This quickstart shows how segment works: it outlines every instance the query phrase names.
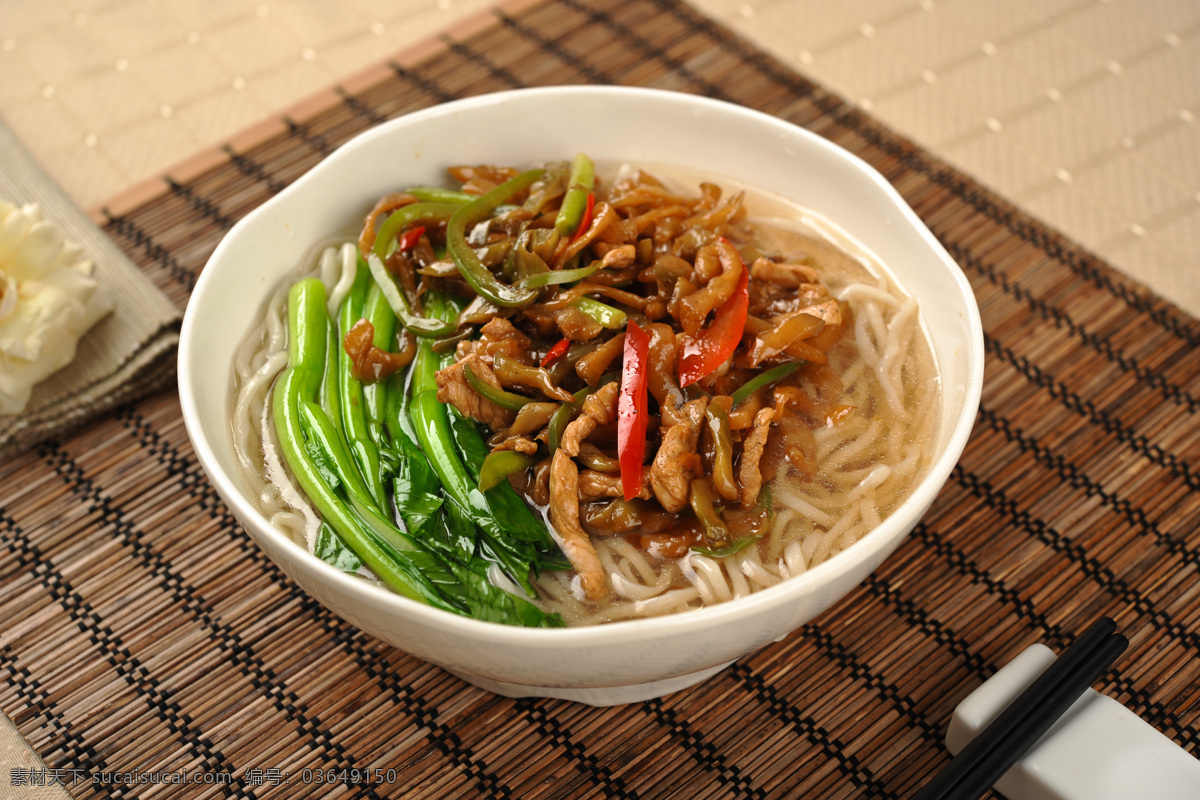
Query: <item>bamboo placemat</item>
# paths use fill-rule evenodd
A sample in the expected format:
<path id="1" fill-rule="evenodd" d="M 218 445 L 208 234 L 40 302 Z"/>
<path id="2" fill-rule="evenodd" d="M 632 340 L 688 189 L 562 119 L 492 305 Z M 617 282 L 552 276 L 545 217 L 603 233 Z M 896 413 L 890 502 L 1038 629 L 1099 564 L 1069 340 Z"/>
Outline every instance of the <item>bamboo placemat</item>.
<path id="1" fill-rule="evenodd" d="M 691 797 L 905 798 L 946 760 L 943 732 L 957 702 L 1033 641 L 1061 650 L 1099 614 L 1113 615 L 1132 646 L 1097 685 L 1195 755 L 1200 744 L 1200 527 L 1197 322 L 877 123 L 675 0 L 562 0 L 506 7 L 348 83 L 180 170 L 140 195 L 110 204 L 105 229 L 182 309 L 205 260 L 227 228 L 345 140 L 378 121 L 449 99 L 519 86 L 577 82 L 645 85 L 707 94 L 760 109 L 814 130 L 865 158 L 895 184 L 961 265 L 976 291 L 987 336 L 986 384 L 974 435 L 950 481 L 908 541 L 856 591 L 805 628 L 690 689 L 650 702 L 601 710 L 562 701 L 498 698 L 350 628 L 300 592 L 258 552 L 211 489 L 189 449 L 174 392 L 129 405 L 72 438 L 54 441 L 0 468 L 0 706 L 75 797 Z M 205 783 L 96 785 L 96 777 L 136 771 L 142 775 L 177 771 Z M 317 775 L 378 768 L 385 782 L 317 784 Z"/>

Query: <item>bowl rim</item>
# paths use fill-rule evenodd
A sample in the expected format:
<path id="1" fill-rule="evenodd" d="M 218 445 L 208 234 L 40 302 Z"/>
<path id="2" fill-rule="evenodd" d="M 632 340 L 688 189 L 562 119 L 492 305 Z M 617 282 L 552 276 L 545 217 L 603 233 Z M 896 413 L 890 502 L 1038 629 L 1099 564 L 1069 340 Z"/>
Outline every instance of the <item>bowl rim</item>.
<path id="1" fill-rule="evenodd" d="M 377 608 L 379 613 L 406 617 L 478 641 L 528 645 L 587 643 L 590 647 L 616 641 L 645 640 L 690 632 L 757 614 L 767 608 L 781 605 L 823 583 L 827 575 L 847 570 L 891 543 L 893 550 L 907 535 L 902 518 L 914 513 L 918 522 L 946 482 L 964 449 L 976 417 L 983 381 L 984 348 L 980 313 L 971 288 L 963 271 L 890 182 L 865 160 L 812 131 L 772 115 L 731 102 L 672 90 L 615 86 L 552 86 L 505 90 L 446 102 L 398 116 L 355 135 L 270 199 L 247 214 L 224 235 L 202 269 L 185 310 L 178 348 L 178 387 L 185 428 L 202 467 L 243 528 L 254 527 L 250 537 L 265 536 L 294 551 L 304 569 L 340 592 Z M 765 126 L 787 136 L 798 136 L 827 157 L 840 160 L 876 186 L 944 264 L 963 299 L 969 349 L 963 410 L 950 432 L 945 447 L 909 496 L 879 525 L 843 553 L 781 582 L 739 598 L 676 614 L 565 628 L 528 628 L 483 621 L 436 609 L 336 569 L 272 526 L 224 471 L 200 420 L 201 415 L 192 388 L 191 358 L 198 355 L 194 330 L 198 304 L 190 300 L 204 297 L 217 272 L 207 266 L 220 261 L 235 240 L 276 205 L 287 203 L 319 175 L 332 169 L 350 152 L 375 138 L 387 136 L 394 130 L 416 126 L 431 118 L 471 111 L 475 108 L 564 93 L 601 98 L 639 97 L 744 117 L 750 124 Z"/>

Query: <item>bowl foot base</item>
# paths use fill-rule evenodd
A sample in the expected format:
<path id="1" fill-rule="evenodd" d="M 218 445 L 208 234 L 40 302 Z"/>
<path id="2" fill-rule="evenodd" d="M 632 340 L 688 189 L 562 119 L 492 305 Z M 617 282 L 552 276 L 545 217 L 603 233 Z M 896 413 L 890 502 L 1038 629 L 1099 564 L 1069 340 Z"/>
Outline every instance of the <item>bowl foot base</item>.
<path id="1" fill-rule="evenodd" d="M 491 680 L 483 677 L 453 670 L 448 671 L 465 681 L 493 693 L 512 698 L 531 697 L 545 697 L 563 699 L 595 706 L 612 706 L 638 702 L 663 696 L 699 683 L 728 666 L 731 661 L 709 668 L 668 679 L 624 686 L 571 688 L 567 687 L 545 687 L 514 684 Z"/>

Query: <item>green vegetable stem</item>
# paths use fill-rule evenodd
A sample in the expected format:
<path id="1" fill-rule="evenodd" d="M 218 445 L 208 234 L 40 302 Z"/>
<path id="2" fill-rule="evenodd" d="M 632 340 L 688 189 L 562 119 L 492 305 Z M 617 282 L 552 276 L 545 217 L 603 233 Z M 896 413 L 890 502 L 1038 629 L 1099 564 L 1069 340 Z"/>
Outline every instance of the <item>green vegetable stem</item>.
<path id="1" fill-rule="evenodd" d="M 508 483 L 504 482 L 485 493 L 478 488 L 478 474 L 487 451 L 482 437 L 473 421 L 454 415 L 437 398 L 436 374 L 442 360 L 427 341 L 419 344 L 410 379 L 411 400 L 408 411 L 421 448 L 441 482 L 446 498 L 457 513 L 471 521 L 479 531 L 478 547 L 501 566 L 509 577 L 532 595 L 531 573 L 557 558 L 540 559 L 537 546 L 549 551 L 554 545 L 545 524 L 537 519 Z M 437 292 L 426 294 L 426 306 L 432 316 L 452 316 L 458 311 Z M 471 467 L 469 471 L 465 456 L 469 456 Z"/>
<path id="2" fill-rule="evenodd" d="M 400 594 L 445 610 L 460 612 L 462 608 L 446 601 L 431 580 L 390 544 L 378 536 L 334 489 L 334 473 L 329 466 L 337 462 L 333 454 L 323 465 L 313 454 L 320 446 L 309 449 L 303 419 L 303 408 L 321 408 L 314 403 L 324 372 L 328 331 L 324 285 L 314 278 L 298 281 L 288 292 L 289 365 L 277 379 L 272 391 L 272 411 L 284 461 L 318 513 L 381 581 Z M 338 481 L 338 487 L 345 487 L 345 482 Z"/>
<path id="3" fill-rule="evenodd" d="M 316 278 L 297 281 L 288 294 L 289 364 L 276 381 L 271 400 L 275 426 L 285 464 L 321 518 L 317 553 L 341 570 L 356 569 L 360 562 L 397 593 L 440 609 L 504 624 L 555 627 L 563 625 L 560 616 L 545 614 L 531 602 L 494 586 L 488 579 L 489 563 L 501 563 L 493 545 L 478 546 L 474 518 L 461 513 L 455 503 L 443 503 L 439 478 L 400 416 L 407 417 L 403 381 L 396 376 L 377 386 L 382 419 L 377 439 L 381 456 L 395 461 L 392 493 L 375 498 L 349 446 L 341 425 L 317 399 L 329 384 L 327 362 L 336 360 L 336 353 L 328 350 L 338 339 L 326 311 L 324 286 Z M 504 549 L 505 564 L 516 565 L 515 552 L 532 547 L 519 541 Z M 358 297 L 352 293 L 351 308 L 341 313 L 352 318 Z M 526 577 L 534 558 L 524 561 Z M 388 517 L 394 507 L 399 523 Z"/>
<path id="4" fill-rule="evenodd" d="M 579 153 L 573 158 L 568 185 L 568 189 L 555 220 L 555 227 L 562 235 L 570 235 L 579 228 L 584 216 L 588 195 L 594 189 L 594 164 L 586 154 Z"/>
<path id="5" fill-rule="evenodd" d="M 337 368 L 337 383 L 341 413 L 340 425 L 359 473 L 377 507 L 383 508 L 385 497 L 380 470 L 380 459 L 377 438 L 370 433 L 363 382 L 353 375 L 353 364 L 344 347 L 340 346 L 336 350 Z M 356 279 L 339 310 L 339 332 L 343 336 L 363 315 L 368 295 L 373 284 L 369 272 L 359 262 Z"/>

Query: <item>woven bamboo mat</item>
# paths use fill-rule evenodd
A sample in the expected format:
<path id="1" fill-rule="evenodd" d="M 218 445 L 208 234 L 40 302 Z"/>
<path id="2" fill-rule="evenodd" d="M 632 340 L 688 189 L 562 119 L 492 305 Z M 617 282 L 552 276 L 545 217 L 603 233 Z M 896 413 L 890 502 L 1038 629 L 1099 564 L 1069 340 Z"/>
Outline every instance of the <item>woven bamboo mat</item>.
<path id="1" fill-rule="evenodd" d="M 568 0 L 508 7 L 385 65 L 174 173 L 145 196 L 110 204 L 105 228 L 182 309 L 205 260 L 228 227 L 353 135 L 383 119 L 453 98 L 520 86 L 578 82 L 645 85 L 706 94 L 752 106 L 809 128 L 863 156 L 895 184 L 959 262 L 977 293 L 987 335 L 986 385 L 973 439 L 937 502 L 901 549 L 847 599 L 783 641 L 745 658 L 702 685 L 650 702 L 602 710 L 557 700 L 512 700 L 493 696 L 350 628 L 301 593 L 257 551 L 206 482 L 189 448 L 174 392 L 124 407 L 85 431 L 0 466 L 0 706 L 75 797 L 905 798 L 947 759 L 941 739 L 955 704 L 1029 644 L 1040 641 L 1059 651 L 1100 614 L 1113 615 L 1132 646 L 1096 685 L 1194 754 L 1200 753 L 1200 424 L 1200 324 L 986 191 L 676 0 Z M 104 772 L 186 772 L 201 784 L 94 785 Z M 357 769 L 383 781 L 317 783 L 332 772 Z"/>

